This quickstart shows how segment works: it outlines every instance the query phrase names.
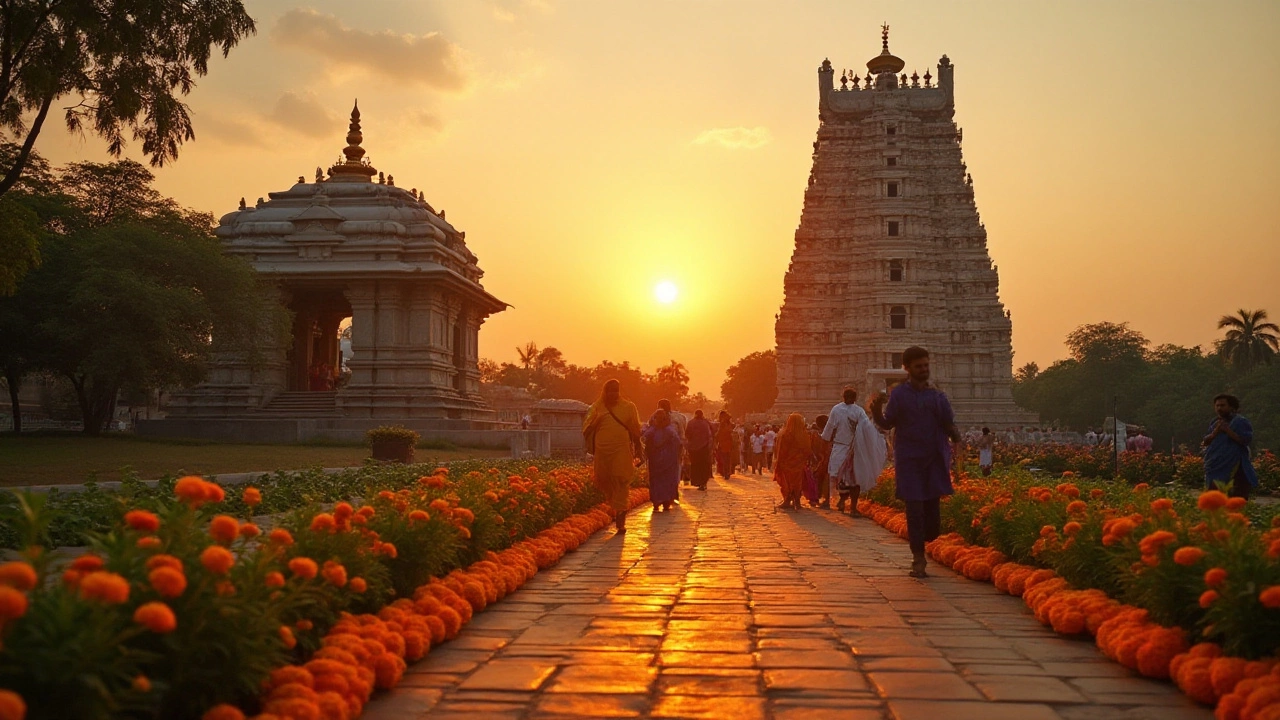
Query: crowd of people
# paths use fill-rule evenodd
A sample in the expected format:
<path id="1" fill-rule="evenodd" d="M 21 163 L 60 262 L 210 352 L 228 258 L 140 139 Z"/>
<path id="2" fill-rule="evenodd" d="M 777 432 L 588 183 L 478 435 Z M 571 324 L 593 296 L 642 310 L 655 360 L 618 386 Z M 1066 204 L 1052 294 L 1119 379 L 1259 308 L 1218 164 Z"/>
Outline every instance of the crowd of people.
<path id="1" fill-rule="evenodd" d="M 891 450 L 894 458 L 896 497 L 904 504 L 912 559 L 911 577 L 927 577 L 924 544 L 940 535 L 940 500 L 952 493 L 953 458 L 963 463 L 967 445 L 977 448 L 982 475 L 990 475 L 997 435 L 985 426 L 960 433 L 948 397 L 930 383 L 930 356 L 926 349 L 912 346 L 901 357 L 908 378 L 886 393 L 877 393 L 864 408 L 857 403 L 857 391 L 846 387 L 840 402 L 808 424 L 801 413 L 792 413 L 780 428 L 770 424 L 739 424 L 724 410 L 712 421 L 699 409 L 691 419 L 673 410 L 670 402 L 664 399 L 644 422 L 636 405 L 622 398 L 618 381 L 608 380 L 598 401 L 590 407 L 583 428 L 587 449 L 594 457 L 595 481 L 616 513 L 617 532 L 625 532 L 628 491 L 638 465 L 648 463 L 650 498 L 655 513 L 671 511 L 678 502 L 681 482 L 704 493 L 714 473 L 728 480 L 735 472 L 760 475 L 768 473 L 779 488 L 782 509 L 800 510 L 802 499 L 814 508 L 830 509 L 832 495 L 839 496 L 834 509 L 856 515 L 861 494 L 875 486 Z M 1232 495 L 1247 497 L 1258 481 L 1250 463 L 1251 425 L 1239 413 L 1239 400 L 1226 394 L 1215 397 L 1215 418 L 1203 440 L 1207 488 L 1226 485 Z M 1137 427 L 1128 449 L 1150 453 L 1152 441 Z M 1095 442 L 1106 444 L 1109 436 L 1091 431 Z"/>

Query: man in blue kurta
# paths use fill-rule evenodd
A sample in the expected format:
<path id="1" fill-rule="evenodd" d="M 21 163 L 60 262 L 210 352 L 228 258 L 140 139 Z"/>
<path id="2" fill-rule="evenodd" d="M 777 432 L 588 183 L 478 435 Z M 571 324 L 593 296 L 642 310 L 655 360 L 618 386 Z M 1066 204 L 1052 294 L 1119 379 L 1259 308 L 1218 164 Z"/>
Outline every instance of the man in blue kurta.
<path id="1" fill-rule="evenodd" d="M 940 535 L 940 499 L 953 493 L 950 471 L 952 442 L 959 444 L 963 440 L 954 420 L 954 414 L 946 395 L 929 384 L 930 371 L 928 350 L 913 346 L 904 351 L 902 361 L 909 380 L 893 388 L 886 403 L 883 395 L 877 397 L 872 404 L 874 420 L 881 428 L 895 430 L 893 446 L 897 497 L 905 503 L 909 543 L 913 556 L 911 577 L 926 577 L 925 543 Z"/>
<path id="2" fill-rule="evenodd" d="M 1257 486 L 1258 479 L 1251 462 L 1250 450 L 1253 434 L 1251 423 L 1239 413 L 1239 401 L 1234 395 L 1220 394 L 1213 399 L 1217 417 L 1210 423 L 1209 432 L 1203 439 L 1206 489 L 1216 489 L 1218 483 L 1228 485 L 1230 496 L 1248 498 L 1253 488 Z"/>

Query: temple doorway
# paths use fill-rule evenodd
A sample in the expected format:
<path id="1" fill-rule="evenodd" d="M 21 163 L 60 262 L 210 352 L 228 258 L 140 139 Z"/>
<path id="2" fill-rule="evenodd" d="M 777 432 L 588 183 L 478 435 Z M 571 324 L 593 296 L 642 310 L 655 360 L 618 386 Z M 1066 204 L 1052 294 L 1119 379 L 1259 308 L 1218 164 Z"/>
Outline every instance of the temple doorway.
<path id="1" fill-rule="evenodd" d="M 330 289 L 293 289 L 289 307 L 294 317 L 291 342 L 288 355 L 289 377 L 289 391 L 329 392 L 338 389 L 349 376 L 343 352 L 343 332 L 349 339 L 351 308 L 342 290 Z M 345 345 L 350 348 L 349 340 Z"/>

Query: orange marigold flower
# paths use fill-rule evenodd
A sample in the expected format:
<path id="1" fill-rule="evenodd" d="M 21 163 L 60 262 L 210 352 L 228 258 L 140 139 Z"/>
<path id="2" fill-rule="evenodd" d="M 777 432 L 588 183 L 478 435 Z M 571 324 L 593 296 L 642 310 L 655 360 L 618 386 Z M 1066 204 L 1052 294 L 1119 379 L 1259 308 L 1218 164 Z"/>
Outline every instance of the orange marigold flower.
<path id="1" fill-rule="evenodd" d="M 1204 558 L 1206 552 L 1199 547 L 1191 546 L 1186 546 L 1178 549 L 1174 554 L 1174 562 L 1180 565 L 1187 566 L 1194 565 Z"/>
<path id="2" fill-rule="evenodd" d="M 221 580 L 215 584 L 215 591 L 217 595 L 227 597 L 235 595 L 237 591 L 235 585 L 229 580 Z"/>
<path id="3" fill-rule="evenodd" d="M 364 593 L 367 589 L 367 583 L 363 577 L 355 577 L 349 581 L 348 586 L 353 592 L 360 593 Z"/>
<path id="4" fill-rule="evenodd" d="M 151 631 L 158 634 L 163 634 L 175 631 L 177 624 L 176 617 L 171 608 L 163 602 L 148 602 L 138 607 L 133 614 L 133 621 L 146 627 Z"/>
<path id="5" fill-rule="evenodd" d="M 294 624 L 299 630 L 304 631 L 308 631 L 314 628 L 314 624 L 311 620 L 307 619 L 303 619 L 298 621 Z"/>
<path id="6" fill-rule="evenodd" d="M 1168 498 L 1160 498 L 1151 502 L 1150 506 L 1153 512 L 1159 513 L 1171 510 L 1173 506 L 1173 501 Z"/>
<path id="7" fill-rule="evenodd" d="M 1093 499 L 1100 499 L 1105 495 L 1105 491 L 1101 489 L 1095 488 L 1090 491 L 1090 497 Z"/>
<path id="8" fill-rule="evenodd" d="M 391 543 L 381 543 L 381 552 L 389 558 L 394 559 L 398 556 L 398 552 L 396 546 Z"/>
<path id="9" fill-rule="evenodd" d="M 157 531 L 160 525 L 159 517 L 153 513 L 143 510 L 131 510 L 125 513 L 124 518 L 125 523 L 133 530 L 146 533 L 151 533 Z"/>
<path id="10" fill-rule="evenodd" d="M 240 536 L 249 539 L 255 538 L 261 535 L 261 529 L 256 524 L 247 522 L 240 525 L 239 532 Z"/>
<path id="11" fill-rule="evenodd" d="M 1063 533 L 1069 536 L 1074 536 L 1080 531 L 1082 526 L 1079 522 L 1071 521 L 1064 524 Z"/>
<path id="12" fill-rule="evenodd" d="M 1070 514 L 1074 515 L 1083 513 L 1087 511 L 1087 505 L 1085 502 L 1078 500 L 1074 500 L 1066 505 L 1066 511 Z"/>
<path id="13" fill-rule="evenodd" d="M 162 545 L 162 541 L 157 537 L 148 535 L 140 538 L 136 541 L 136 546 L 141 549 L 159 549 Z"/>
<path id="14" fill-rule="evenodd" d="M 315 561 L 309 558 L 303 557 L 296 557 L 289 560 L 288 565 L 289 570 L 296 576 L 309 580 L 315 578 L 318 573 L 319 569 Z"/>
<path id="15" fill-rule="evenodd" d="M 149 693 L 152 688 L 152 682 L 144 675 L 138 675 L 131 681 L 131 687 L 136 691 L 142 693 Z"/>
<path id="16" fill-rule="evenodd" d="M 185 476 L 177 481 L 174 488 L 175 495 L 185 503 L 193 507 L 197 507 L 205 502 L 206 491 L 204 487 L 206 483 L 203 479 L 197 476 Z"/>
<path id="17" fill-rule="evenodd" d="M 168 598 L 175 598 L 183 594 L 187 586 L 187 579 L 182 572 L 171 567 L 163 566 L 150 571 L 148 579 L 153 588 L 162 596 Z"/>
<path id="18" fill-rule="evenodd" d="M 1246 498 L 1240 497 L 1230 497 L 1227 502 L 1225 507 L 1230 511 L 1238 511 L 1245 507 L 1248 502 Z"/>
<path id="19" fill-rule="evenodd" d="M 1154 554 L 1159 552 L 1164 546 L 1176 541 L 1177 537 L 1174 533 L 1164 530 L 1158 530 L 1146 536 L 1140 541 L 1139 546 L 1140 551 L 1144 554 Z"/>
<path id="20" fill-rule="evenodd" d="M 147 559 L 145 566 L 149 571 L 159 567 L 171 567 L 181 572 L 185 569 L 181 560 L 173 555 L 165 554 L 157 554 Z"/>
<path id="21" fill-rule="evenodd" d="M 342 521 L 341 520 L 350 518 L 355 513 L 353 508 L 348 502 L 340 502 L 335 505 L 333 514 L 336 520 Z"/>
<path id="22" fill-rule="evenodd" d="M 342 587 L 346 585 L 348 581 L 346 569 L 340 564 L 330 561 L 325 563 L 322 573 L 326 581 L 337 587 Z"/>
<path id="23" fill-rule="evenodd" d="M 242 494 L 242 500 L 244 504 L 251 508 L 255 507 L 261 503 L 262 499 L 261 491 L 255 487 L 247 487 Z"/>
<path id="24" fill-rule="evenodd" d="M 239 522 L 235 518 L 225 515 L 220 515 L 213 517 L 209 524 L 209 532 L 211 536 L 217 542 L 224 545 L 229 545 L 235 540 L 239 533 Z"/>
<path id="25" fill-rule="evenodd" d="M 245 720 L 245 716 L 242 711 L 234 706 L 223 703 L 215 706 L 202 715 L 201 720 Z"/>
<path id="26" fill-rule="evenodd" d="M 27 707 L 25 702 L 21 696 L 15 692 L 8 690 L 0 689 L 0 720 L 23 720 L 26 714 Z"/>
<path id="27" fill-rule="evenodd" d="M 200 556 L 200 560 L 203 566 L 212 573 L 219 575 L 225 574 L 229 572 L 235 561 L 234 555 L 227 549 L 218 545 L 212 545 L 203 550 Z"/>
<path id="28" fill-rule="evenodd" d="M 206 502 L 222 502 L 225 498 L 225 491 L 221 486 L 214 482 L 206 482 L 203 489 Z"/>
<path id="29" fill-rule="evenodd" d="M 1211 588 L 1219 587 L 1226 581 L 1228 574 L 1226 570 L 1220 567 L 1216 567 L 1206 571 L 1204 578 L 1205 585 Z"/>
<path id="30" fill-rule="evenodd" d="M 1199 606 L 1205 609 L 1209 608 L 1212 604 L 1218 600 L 1220 596 L 1218 592 L 1214 590 L 1207 590 L 1199 596 Z"/>
<path id="31" fill-rule="evenodd" d="M 74 569 L 83 573 L 87 573 L 100 570 L 104 567 L 104 561 L 99 556 L 88 554 L 76 558 L 70 565 L 70 568 Z"/>
<path id="32" fill-rule="evenodd" d="M 270 542 L 275 545 L 286 546 L 292 545 L 294 541 L 292 534 L 287 530 L 282 528 L 276 528 L 271 531 L 268 536 Z"/>
<path id="33" fill-rule="evenodd" d="M 1280 539 L 1271 542 L 1267 550 L 1267 554 L 1271 559 L 1280 558 Z"/>
<path id="34" fill-rule="evenodd" d="M 1270 609 L 1275 609 L 1280 608 L 1280 585 L 1272 585 L 1262 590 L 1259 596 L 1259 600 L 1261 604 Z"/>
<path id="35" fill-rule="evenodd" d="M 427 522 L 430 518 L 428 513 L 420 509 L 417 509 L 410 512 L 407 519 L 412 522 Z"/>
<path id="36" fill-rule="evenodd" d="M 21 591 L 28 591 L 34 588 L 38 581 L 37 573 L 31 565 L 25 562 L 16 561 L 0 564 L 0 585 L 6 585 Z"/>
<path id="37" fill-rule="evenodd" d="M 470 510 L 463 507 L 459 507 L 453 511 L 454 517 L 462 523 L 469 525 L 474 521 L 474 513 Z"/>
<path id="38" fill-rule="evenodd" d="M 279 636 L 286 648 L 291 649 L 295 647 L 297 643 L 296 639 L 291 629 L 287 626 L 282 625 L 279 629 Z"/>
<path id="39" fill-rule="evenodd" d="M 1143 492 L 1149 490 L 1150 486 L 1148 483 L 1143 482 L 1136 484 L 1133 488 L 1133 492 Z"/>
<path id="40" fill-rule="evenodd" d="M 26 614 L 28 607 L 28 600 L 24 593 L 10 586 L 0 586 L 0 626 L 8 621 L 22 617 Z"/>
<path id="41" fill-rule="evenodd" d="M 282 573 L 275 571 L 267 573 L 264 578 L 264 584 L 268 587 L 283 587 L 285 584 L 285 579 Z"/>
<path id="42" fill-rule="evenodd" d="M 1229 498 L 1223 492 L 1216 490 L 1212 490 L 1203 493 L 1198 497 L 1197 505 L 1200 510 L 1207 511 L 1211 511 L 1219 509 L 1225 506 Z"/>
<path id="43" fill-rule="evenodd" d="M 1039 532 L 1039 536 L 1042 538 L 1048 538 L 1053 536 L 1057 534 L 1056 528 L 1052 525 L 1044 525 Z"/>
<path id="44" fill-rule="evenodd" d="M 310 525 L 310 530 L 314 532 L 332 532 L 336 526 L 336 519 L 332 514 L 326 513 L 320 513 L 314 516 Z"/>
<path id="45" fill-rule="evenodd" d="M 438 498 L 431 502 L 429 506 L 432 510 L 436 510 L 438 512 L 447 512 L 451 509 L 448 501 Z"/>
<path id="46" fill-rule="evenodd" d="M 356 514 L 365 518 L 369 518 L 375 515 L 375 509 L 371 506 L 365 505 L 358 510 Z"/>
<path id="47" fill-rule="evenodd" d="M 128 581 L 118 574 L 104 571 L 95 571 L 84 574 L 79 583 L 80 596 L 86 599 L 111 604 L 121 604 L 128 600 L 130 589 Z"/>

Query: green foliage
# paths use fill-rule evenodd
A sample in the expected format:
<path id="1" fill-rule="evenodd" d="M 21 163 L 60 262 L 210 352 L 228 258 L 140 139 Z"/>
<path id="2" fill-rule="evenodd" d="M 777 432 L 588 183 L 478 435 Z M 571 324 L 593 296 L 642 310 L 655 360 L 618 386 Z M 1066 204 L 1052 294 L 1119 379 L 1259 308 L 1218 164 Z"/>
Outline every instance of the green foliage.
<path id="1" fill-rule="evenodd" d="M 366 444 L 370 445 L 380 442 L 401 442 L 413 446 L 419 441 L 420 435 L 416 432 L 399 425 L 381 425 L 365 432 Z"/>
<path id="2" fill-rule="evenodd" d="M 777 397 L 777 371 L 775 350 L 750 353 L 741 359 L 726 371 L 726 377 L 721 386 L 721 395 L 726 404 L 726 408 L 733 416 L 741 416 L 748 413 L 766 412 L 772 407 Z"/>
<path id="3" fill-rule="evenodd" d="M 0 127 L 22 140 L 18 151 L 0 169 L 0 195 L 6 192 L 19 180 L 54 102 L 63 97 L 75 98 L 64 111 L 67 130 L 80 134 L 86 125 L 107 142 L 107 150 L 117 157 L 124 150 L 127 133 L 142 144 L 142 150 L 156 166 L 174 160 L 182 143 L 195 137 L 187 106 L 179 99 L 193 90 L 195 77 L 206 75 L 211 52 L 217 47 L 225 57 L 241 38 L 255 31 L 254 24 L 239 0 L 191 3 L 180 0 L 69 0 L 53 3 L 22 1 L 5 4 L 4 33 L 8 40 L 0 48 L 0 64 L 6 69 L 0 88 Z"/>
<path id="4" fill-rule="evenodd" d="M 1236 315 L 1223 315 L 1218 322 L 1218 329 L 1226 329 L 1224 337 L 1218 344 L 1217 348 L 1220 355 L 1235 369 L 1245 372 L 1259 365 L 1270 364 L 1280 350 L 1280 326 L 1266 320 L 1269 314 L 1264 310 L 1251 310 L 1239 309 Z"/>
<path id="5" fill-rule="evenodd" d="M 599 397 L 603 384 L 610 379 L 618 379 L 624 397 L 634 402 L 643 410 L 656 407 L 659 399 L 669 399 L 677 410 L 690 404 L 687 368 L 675 359 L 650 374 L 626 361 L 619 363 L 605 361 L 594 367 L 582 366 L 568 363 L 560 350 L 553 347 L 539 348 L 535 342 L 517 348 L 520 364 L 494 362 L 487 359 L 480 360 L 482 383 L 525 389 L 534 397 L 572 399 L 592 404 Z"/>
<path id="6" fill-rule="evenodd" d="M 1114 409 L 1122 421 L 1143 426 L 1161 449 L 1179 445 L 1197 447 L 1213 414 L 1212 398 L 1220 392 L 1233 391 L 1241 398 L 1243 414 L 1255 421 L 1255 449 L 1280 447 L 1280 376 L 1272 365 L 1259 361 L 1246 370 L 1224 364 L 1222 353 L 1206 353 L 1199 349 L 1165 345 L 1150 349 L 1145 336 L 1124 324 L 1102 323 L 1080 326 L 1068 336 L 1067 344 L 1071 357 L 1043 369 L 1025 367 L 1015 374 L 1013 393 L 1016 403 L 1040 414 L 1043 422 L 1082 431 L 1099 427 Z"/>

